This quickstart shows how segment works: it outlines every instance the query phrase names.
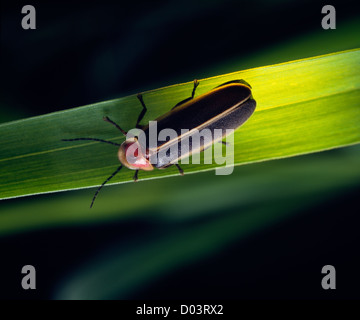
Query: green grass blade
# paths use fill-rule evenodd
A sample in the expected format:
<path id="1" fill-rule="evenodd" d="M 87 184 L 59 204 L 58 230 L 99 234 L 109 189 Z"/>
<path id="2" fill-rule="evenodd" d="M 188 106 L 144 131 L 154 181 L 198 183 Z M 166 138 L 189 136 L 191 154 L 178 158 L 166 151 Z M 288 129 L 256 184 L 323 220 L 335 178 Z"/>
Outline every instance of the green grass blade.
<path id="1" fill-rule="evenodd" d="M 360 50 L 353 50 L 265 67 L 247 70 L 201 80 L 196 94 L 201 94 L 224 82 L 234 79 L 244 79 L 252 85 L 254 98 L 257 102 L 257 108 L 250 120 L 235 133 L 235 165 L 292 156 L 360 143 Z M 118 164 L 116 147 L 92 142 L 64 142 L 60 139 L 83 137 L 95 137 L 120 142 L 124 140 L 113 127 L 101 120 L 105 114 L 118 122 L 125 129 L 133 128 L 141 107 L 135 95 L 127 97 L 0 125 L 0 134 L 2 138 L 0 145 L 0 198 L 3 199 L 34 194 L 91 187 L 99 184 L 115 170 Z M 179 101 L 189 96 L 193 85 L 189 82 L 143 93 L 149 111 L 144 120 L 151 120 L 167 111 Z M 138 178 L 147 179 L 179 174 L 175 167 L 163 171 L 141 172 Z M 133 171 L 123 169 L 110 183 L 118 183 L 132 180 Z M 186 173 L 190 173 L 212 169 L 215 165 L 189 165 L 184 167 Z"/>

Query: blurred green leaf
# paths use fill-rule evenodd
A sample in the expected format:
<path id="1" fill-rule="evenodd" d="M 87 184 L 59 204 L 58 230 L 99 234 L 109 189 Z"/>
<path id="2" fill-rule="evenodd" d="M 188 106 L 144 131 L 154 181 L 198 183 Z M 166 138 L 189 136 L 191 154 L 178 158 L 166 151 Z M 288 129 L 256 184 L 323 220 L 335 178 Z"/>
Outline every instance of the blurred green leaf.
<path id="1" fill-rule="evenodd" d="M 235 165 L 285 157 L 359 143 L 360 137 L 360 49 L 343 52 L 238 72 L 201 80 L 196 94 L 201 94 L 224 82 L 234 79 L 244 79 L 252 85 L 254 98 L 257 102 L 257 110 L 247 123 L 235 133 Z M 127 97 L 0 125 L 0 133 L 3 138 L 0 144 L 1 155 L 0 162 L 0 190 L 2 199 L 26 195 L 91 187 L 99 184 L 114 171 L 118 164 L 116 147 L 90 142 L 64 142 L 60 139 L 83 137 L 95 137 L 120 142 L 124 140 L 112 126 L 102 121 L 103 115 L 108 115 L 126 129 L 132 129 L 141 108 L 135 96 Z M 179 101 L 190 95 L 192 86 L 190 82 L 147 92 L 143 95 L 149 110 L 144 121 L 152 120 L 167 111 Z M 140 172 L 139 179 L 149 179 L 179 174 L 175 167 L 162 171 Z M 124 170 L 110 182 L 117 183 L 131 181 L 133 172 L 129 170 Z M 186 173 L 214 169 L 215 165 L 189 165 L 184 168 Z"/>
<path id="2" fill-rule="evenodd" d="M 271 162 L 260 163 L 240 168 L 230 178 L 217 176 L 216 183 L 209 183 L 210 175 L 205 173 L 200 174 L 200 179 L 189 178 L 184 185 L 176 186 L 176 194 L 170 193 L 170 197 L 163 197 L 161 191 L 171 188 L 170 178 L 156 182 L 160 192 L 148 190 L 157 201 L 157 212 L 168 219 L 154 225 L 158 227 L 156 232 L 146 235 L 137 233 L 128 243 L 115 243 L 100 254 L 95 254 L 59 282 L 55 298 L 62 299 L 130 299 L 138 292 L 182 268 L 224 250 L 233 243 L 251 235 L 255 236 L 265 228 L 269 228 L 306 211 L 343 195 L 359 186 L 360 176 L 359 158 L 360 152 L 359 145 L 327 152 Z M 136 202 L 137 192 L 125 197 L 131 203 Z M 151 202 L 147 198 L 148 207 L 147 214 L 153 213 Z M 199 219 L 200 214 L 206 214 L 206 219 Z M 155 221 L 154 213 L 151 217 Z M 186 189 L 185 185 L 192 186 Z"/>

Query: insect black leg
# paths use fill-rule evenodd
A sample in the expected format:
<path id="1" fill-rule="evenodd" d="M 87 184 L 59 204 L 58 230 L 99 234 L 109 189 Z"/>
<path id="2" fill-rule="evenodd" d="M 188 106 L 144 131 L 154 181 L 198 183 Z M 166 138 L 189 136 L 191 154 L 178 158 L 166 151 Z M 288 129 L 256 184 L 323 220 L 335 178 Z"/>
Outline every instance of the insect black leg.
<path id="1" fill-rule="evenodd" d="M 134 182 L 137 182 L 138 180 L 138 171 L 140 170 L 136 170 L 133 178 Z"/>
<path id="2" fill-rule="evenodd" d="M 90 208 L 92 208 L 94 202 L 99 192 L 106 183 L 110 180 L 119 172 L 122 167 L 122 165 L 120 165 L 117 169 L 110 177 L 105 180 L 97 190 L 94 195 L 91 203 Z"/>
<path id="3" fill-rule="evenodd" d="M 117 146 L 120 146 L 120 144 L 105 140 L 101 139 L 93 138 L 75 138 L 73 139 L 62 139 L 62 141 L 76 141 L 81 140 L 96 141 L 106 143 Z"/>
<path id="4" fill-rule="evenodd" d="M 221 144 L 228 146 L 231 145 L 227 142 L 223 141 L 219 141 L 219 143 L 223 143 Z"/>
<path id="5" fill-rule="evenodd" d="M 194 81 L 194 85 L 191 98 L 192 100 L 194 98 L 195 92 L 199 84 L 199 82 L 196 78 Z"/>
<path id="6" fill-rule="evenodd" d="M 104 119 L 103 120 L 110 123 L 116 127 L 117 129 L 121 131 L 124 136 L 126 136 L 127 132 L 124 130 L 117 124 L 106 116 L 102 118 Z"/>
<path id="7" fill-rule="evenodd" d="M 136 124 L 136 128 L 140 128 L 142 127 L 139 123 L 143 118 L 145 114 L 147 111 L 147 109 L 143 100 L 142 96 L 143 95 L 139 93 L 137 96 L 137 97 L 139 100 L 143 108 L 141 112 L 138 117 Z"/>
<path id="8" fill-rule="evenodd" d="M 182 168 L 177 164 L 175 164 L 179 171 L 180 175 L 182 175 L 183 177 L 184 173 L 184 172 Z"/>
<path id="9" fill-rule="evenodd" d="M 195 79 L 194 82 L 194 84 L 192 92 L 191 97 L 185 99 L 176 104 L 171 110 L 172 110 L 188 101 L 192 100 L 193 99 L 197 88 L 199 84 L 199 81 Z"/>

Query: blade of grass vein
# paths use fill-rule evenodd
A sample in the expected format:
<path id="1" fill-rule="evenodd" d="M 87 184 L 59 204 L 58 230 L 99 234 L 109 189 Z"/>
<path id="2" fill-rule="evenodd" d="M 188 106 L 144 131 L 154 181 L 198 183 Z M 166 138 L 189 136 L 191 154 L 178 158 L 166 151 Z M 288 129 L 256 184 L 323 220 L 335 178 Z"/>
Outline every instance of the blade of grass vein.
<path id="1" fill-rule="evenodd" d="M 360 50 L 350 51 L 266 67 L 248 70 L 202 80 L 199 88 L 199 94 L 208 91 L 216 85 L 235 78 L 244 78 L 252 84 L 254 95 L 258 103 L 257 111 L 247 124 L 237 132 L 235 143 L 236 147 L 235 164 L 244 163 L 311 152 L 360 142 L 358 126 L 360 122 L 357 104 L 359 97 L 358 91 L 360 86 Z M 0 141 L 1 153 L 0 191 L 3 198 L 95 186 L 117 165 L 116 152 L 112 147 L 98 144 L 83 144 L 65 145 L 60 139 L 84 136 L 101 138 L 121 142 L 114 130 L 101 120 L 104 115 L 109 115 L 120 122 L 125 128 L 131 128 L 136 119 L 140 107 L 134 96 L 123 98 L 29 119 L 14 122 L 0 126 L 0 135 L 7 138 Z M 144 94 L 147 104 L 152 106 L 145 120 L 150 120 L 161 114 L 189 93 L 191 83 L 150 91 Z M 177 174 L 175 169 L 164 172 L 143 173 L 140 178 L 153 178 Z M 132 172 L 125 171 L 111 183 L 131 181 Z M 313 136 L 305 140 L 295 140 L 304 133 L 288 134 L 300 129 L 312 132 Z M 189 166 L 185 172 L 193 172 L 210 168 L 212 166 Z M 273 145 L 269 139 L 274 135 L 278 137 L 282 143 Z M 262 117 L 260 112 L 268 109 L 277 110 Z M 256 155 L 250 152 L 247 144 L 258 150 Z M 289 116 L 296 120 L 292 129 L 289 122 Z M 260 132 L 265 139 L 254 139 Z M 284 112 L 288 107 L 294 107 L 291 111 Z M 322 143 L 315 144 L 313 137 Z M 312 105 L 314 110 L 304 110 Z"/>

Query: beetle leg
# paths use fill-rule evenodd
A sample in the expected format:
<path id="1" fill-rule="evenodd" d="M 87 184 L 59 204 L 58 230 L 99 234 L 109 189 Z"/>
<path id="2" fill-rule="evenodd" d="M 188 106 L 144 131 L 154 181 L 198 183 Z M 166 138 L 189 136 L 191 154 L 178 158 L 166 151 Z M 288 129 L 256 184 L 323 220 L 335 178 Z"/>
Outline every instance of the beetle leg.
<path id="1" fill-rule="evenodd" d="M 194 81 L 194 85 L 191 98 L 192 100 L 194 98 L 195 92 L 199 84 L 199 82 L 196 78 Z"/>
<path id="2" fill-rule="evenodd" d="M 183 177 L 184 173 L 184 172 L 182 168 L 177 164 L 175 164 L 179 171 L 180 175 L 182 175 Z"/>
<path id="3" fill-rule="evenodd" d="M 143 108 L 141 112 L 138 117 L 136 124 L 136 128 L 140 128 L 140 130 L 142 126 L 140 125 L 139 124 L 139 123 L 143 118 L 145 114 L 147 111 L 147 109 L 143 100 L 142 96 L 143 95 L 139 93 L 137 96 L 137 97 L 139 100 Z"/>
<path id="4" fill-rule="evenodd" d="M 223 143 L 221 144 L 228 146 L 231 145 L 227 142 L 223 141 L 219 141 L 219 143 Z"/>
<path id="5" fill-rule="evenodd" d="M 136 170 L 134 175 L 133 178 L 134 182 L 137 182 L 138 180 L 138 171 L 140 170 Z"/>
<path id="6" fill-rule="evenodd" d="M 194 97 L 196 90 L 197 86 L 198 88 L 199 82 L 199 81 L 195 79 L 194 82 L 194 84 L 192 92 L 191 97 L 185 99 L 176 104 L 171 110 L 172 110 L 188 101 L 192 100 Z"/>
<path id="7" fill-rule="evenodd" d="M 113 174 L 109 177 L 99 186 L 94 195 L 91 203 L 90 207 L 91 209 L 97 196 L 100 191 L 105 184 L 110 180 L 121 170 L 122 166 L 123 165 L 120 165 Z"/>
<path id="8" fill-rule="evenodd" d="M 126 134 L 128 133 L 124 130 L 117 124 L 109 118 L 106 116 L 102 118 L 104 119 L 103 120 L 112 124 L 119 130 L 123 133 L 124 136 L 128 135 Z"/>

